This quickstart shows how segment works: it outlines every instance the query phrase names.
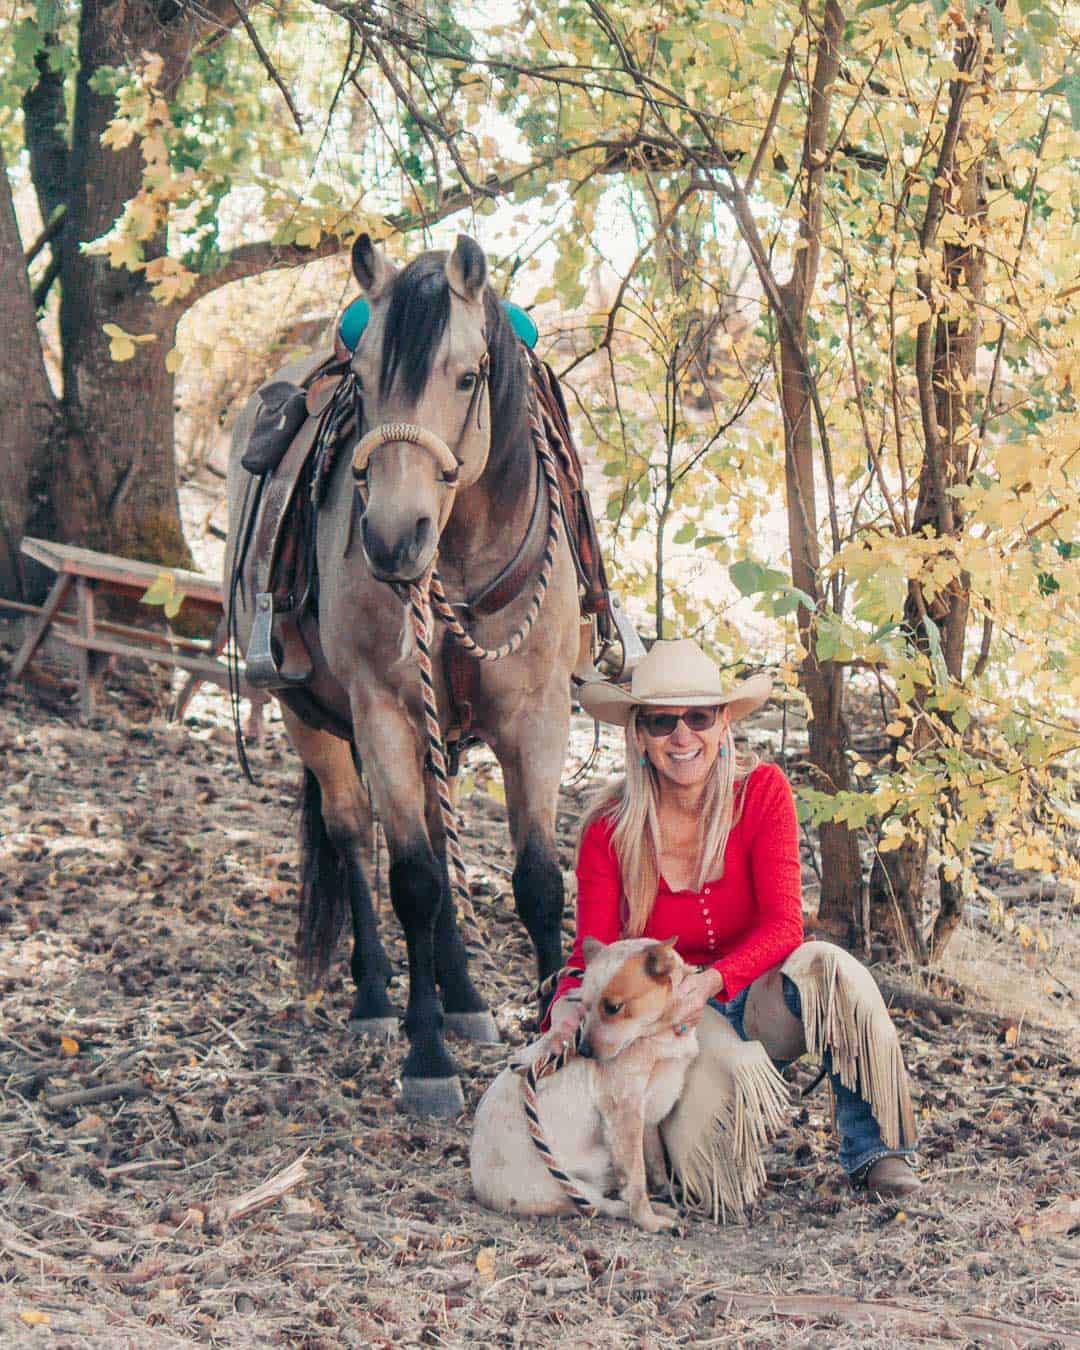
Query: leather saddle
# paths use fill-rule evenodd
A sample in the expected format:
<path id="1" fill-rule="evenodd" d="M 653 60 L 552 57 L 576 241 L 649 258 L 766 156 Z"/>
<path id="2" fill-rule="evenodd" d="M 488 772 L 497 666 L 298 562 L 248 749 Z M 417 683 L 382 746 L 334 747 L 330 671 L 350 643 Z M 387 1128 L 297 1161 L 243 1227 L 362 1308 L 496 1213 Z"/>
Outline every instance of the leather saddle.
<path id="1" fill-rule="evenodd" d="M 257 390 L 259 405 L 248 446 L 240 462 L 255 478 L 255 492 L 246 504 L 240 534 L 245 543 L 236 556 L 237 584 L 253 597 L 254 621 L 246 655 L 246 679 L 254 687 L 279 690 L 304 686 L 315 668 L 301 625 L 305 615 L 317 613 L 317 578 L 314 559 L 316 492 L 330 470 L 327 461 L 354 421 L 353 408 L 342 409 L 336 401 L 348 370 L 348 354 L 339 350 L 316 352 L 298 374 L 296 383 L 273 379 Z M 327 435 L 336 413 L 338 425 Z"/>

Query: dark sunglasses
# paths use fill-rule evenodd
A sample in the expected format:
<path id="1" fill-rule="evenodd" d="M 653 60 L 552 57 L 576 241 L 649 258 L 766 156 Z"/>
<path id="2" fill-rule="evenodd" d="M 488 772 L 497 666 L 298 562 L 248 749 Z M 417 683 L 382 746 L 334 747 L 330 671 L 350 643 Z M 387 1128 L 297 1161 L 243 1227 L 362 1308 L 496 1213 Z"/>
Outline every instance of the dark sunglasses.
<path id="1" fill-rule="evenodd" d="M 681 720 L 690 731 L 702 732 L 714 727 L 720 708 L 714 707 L 691 708 L 680 714 L 665 712 L 639 713 L 637 723 L 651 738 L 663 738 L 671 735 Z"/>

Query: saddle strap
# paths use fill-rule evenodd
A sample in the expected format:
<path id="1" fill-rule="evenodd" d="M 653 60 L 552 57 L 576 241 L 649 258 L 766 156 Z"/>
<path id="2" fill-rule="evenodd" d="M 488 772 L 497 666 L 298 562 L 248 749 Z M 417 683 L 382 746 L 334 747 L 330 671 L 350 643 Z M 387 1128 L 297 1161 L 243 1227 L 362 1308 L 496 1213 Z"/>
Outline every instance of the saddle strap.
<path id="1" fill-rule="evenodd" d="M 611 598 L 594 518 L 585 485 L 582 464 L 573 436 L 564 397 L 557 376 L 548 364 L 529 352 L 528 356 L 534 385 L 543 416 L 556 467 L 566 531 L 582 591 L 582 612 L 596 615 L 602 637 L 615 637 L 611 613 Z"/>
<path id="2" fill-rule="evenodd" d="M 547 537 L 548 495 L 544 476 L 538 460 L 536 466 L 537 485 L 531 517 L 521 544 L 514 557 L 498 575 L 479 593 L 469 598 L 464 606 L 468 615 L 488 616 L 501 610 L 521 593 L 542 555 Z"/>

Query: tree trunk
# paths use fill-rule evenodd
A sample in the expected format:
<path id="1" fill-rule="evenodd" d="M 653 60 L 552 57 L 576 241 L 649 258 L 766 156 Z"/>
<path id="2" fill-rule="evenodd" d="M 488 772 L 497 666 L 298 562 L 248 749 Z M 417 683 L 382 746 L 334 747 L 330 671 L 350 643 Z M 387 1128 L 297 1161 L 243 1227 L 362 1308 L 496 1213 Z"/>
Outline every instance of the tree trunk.
<path id="1" fill-rule="evenodd" d="M 916 361 L 925 446 L 912 533 L 945 537 L 957 535 L 963 527 L 963 506 L 949 490 L 970 481 L 975 374 L 985 273 L 985 253 L 977 238 L 985 215 L 984 158 L 956 152 L 968 139 L 962 113 L 973 84 L 984 78 L 982 36 L 977 32 L 963 39 L 956 50 L 956 66 L 971 76 L 953 84 L 943 147 L 922 233 L 924 250 L 932 244 L 945 207 L 967 222 L 963 243 L 946 242 L 942 248 L 944 285 L 954 298 L 944 314 L 919 326 Z M 924 964 L 943 951 L 962 916 L 962 896 L 958 887 L 939 868 L 939 903 L 929 945 L 923 936 L 923 902 L 928 840 L 922 835 L 877 858 L 871 879 L 871 925 L 875 935 L 884 935 L 892 948 Z M 939 594 L 927 595 L 919 578 L 910 581 L 905 606 L 905 624 L 923 655 L 931 654 L 939 640 L 941 662 L 950 681 L 961 682 L 970 597 L 970 579 L 962 571 Z M 912 701 L 919 712 L 908 747 L 916 755 L 931 739 L 930 717 L 948 722 L 948 715 L 926 706 L 935 689 L 933 685 L 917 688 Z M 924 297 L 932 301 L 933 283 L 925 272 L 918 279 Z M 958 157 L 967 164 L 962 175 L 957 168 Z M 964 305 L 962 314 L 956 314 L 958 297 Z"/>
<path id="2" fill-rule="evenodd" d="M 42 579 L 26 568 L 18 547 L 23 536 L 38 529 L 35 512 L 39 511 L 57 424 L 57 406 L 46 372 L 8 175 L 0 146 L 0 307 L 5 323 L 4 359 L 0 362 L 0 407 L 3 417 L 3 452 L 0 456 L 0 595 L 30 602 L 41 598 Z"/>
<path id="3" fill-rule="evenodd" d="M 100 0 L 83 0 L 73 124 L 67 219 L 61 242 L 61 330 L 65 413 L 70 435 L 66 453 L 59 461 L 51 488 L 60 538 L 127 556 L 148 558 L 175 565 L 191 565 L 180 521 L 173 439 L 174 379 L 163 363 L 175 337 L 176 314 L 154 301 L 142 274 L 113 268 L 106 257 L 84 255 L 81 246 L 107 232 L 142 182 L 143 158 L 137 141 L 119 151 L 101 145 L 100 138 L 114 114 L 113 97 L 95 92 L 90 82 L 101 65 L 119 62 L 127 49 L 154 48 L 166 57 L 166 84 L 176 84 L 186 60 L 149 27 L 148 13 L 133 9 L 119 33 L 114 8 Z M 106 321 L 133 335 L 154 334 L 154 341 L 137 344 L 133 359 L 120 363 L 112 360 Z M 162 251 L 162 242 L 146 246 L 148 257 Z"/>
<path id="4" fill-rule="evenodd" d="M 790 280 L 779 289 L 780 371 L 785 440 L 786 499 L 793 585 L 817 600 L 821 596 L 814 433 L 814 415 L 806 319 L 817 276 L 821 244 L 821 188 L 828 141 L 831 90 L 838 71 L 844 16 L 836 0 L 826 0 L 817 46 L 804 146 L 800 248 Z M 810 704 L 809 751 L 814 787 L 833 793 L 850 789 L 847 730 L 843 712 L 843 671 L 833 662 L 820 662 L 816 654 L 814 616 L 802 605 L 798 610 L 801 641 L 807 653 L 799 677 Z M 861 891 L 861 863 L 855 836 L 843 822 L 824 822 L 819 828 L 822 879 L 819 920 L 834 932 L 851 933 Z"/>

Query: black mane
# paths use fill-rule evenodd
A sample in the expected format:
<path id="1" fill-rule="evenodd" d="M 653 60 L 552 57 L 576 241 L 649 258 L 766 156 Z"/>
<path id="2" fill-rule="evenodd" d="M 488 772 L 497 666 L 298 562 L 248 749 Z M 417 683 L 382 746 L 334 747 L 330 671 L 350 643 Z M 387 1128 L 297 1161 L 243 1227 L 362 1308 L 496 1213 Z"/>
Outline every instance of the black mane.
<path id="1" fill-rule="evenodd" d="M 409 400 L 418 400 L 430 376 L 433 356 L 445 332 L 450 314 L 450 289 L 445 270 L 448 253 L 442 250 L 424 253 L 407 265 L 393 283 L 384 330 L 380 377 L 380 395 L 385 397 L 399 378 Z M 527 367 L 518 346 L 518 340 L 502 304 L 489 288 L 485 290 L 485 324 L 490 365 L 490 398 L 493 442 L 518 439 L 514 434 L 523 417 L 527 384 Z"/>

